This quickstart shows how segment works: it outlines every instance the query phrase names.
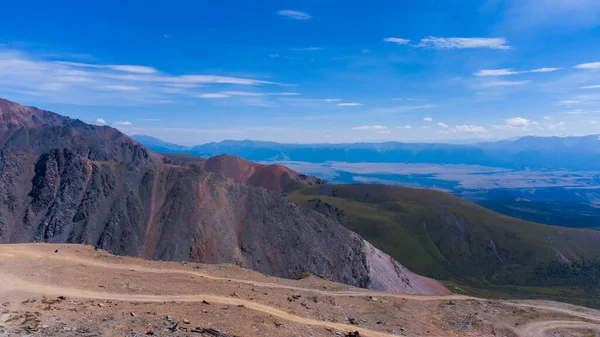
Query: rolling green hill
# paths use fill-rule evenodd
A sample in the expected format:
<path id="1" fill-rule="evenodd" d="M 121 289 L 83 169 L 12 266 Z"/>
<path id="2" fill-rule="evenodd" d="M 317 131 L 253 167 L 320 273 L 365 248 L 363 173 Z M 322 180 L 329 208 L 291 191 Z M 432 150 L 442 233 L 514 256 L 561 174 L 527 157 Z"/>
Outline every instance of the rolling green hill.
<path id="1" fill-rule="evenodd" d="M 326 184 L 303 189 L 288 195 L 290 201 L 336 218 L 349 229 L 353 230 L 415 272 L 455 284 L 459 289 L 471 294 L 501 297 L 510 296 L 560 299 L 564 301 L 600 307 L 598 288 L 600 284 L 600 232 L 596 231 L 542 225 L 505 216 L 449 194 L 437 191 L 384 185 L 330 185 Z"/>

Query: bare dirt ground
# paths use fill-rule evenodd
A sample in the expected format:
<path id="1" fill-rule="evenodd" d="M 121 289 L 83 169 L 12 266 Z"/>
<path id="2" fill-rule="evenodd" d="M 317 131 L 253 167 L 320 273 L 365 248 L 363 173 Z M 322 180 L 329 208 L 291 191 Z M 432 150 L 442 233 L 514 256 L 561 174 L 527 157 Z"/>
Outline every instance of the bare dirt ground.
<path id="1" fill-rule="evenodd" d="M 479 299 L 456 295 L 442 296 L 416 296 L 368 291 L 310 277 L 300 280 L 286 280 L 267 276 L 231 265 L 207 265 L 187 263 L 149 261 L 117 256 L 82 245 L 23 244 L 19 245 L 0 245 L 0 336 L 222 336 L 357 336 L 387 337 L 392 336 L 586 336 L 600 336 L 600 311 L 547 301 L 531 301 L 513 302 Z"/>

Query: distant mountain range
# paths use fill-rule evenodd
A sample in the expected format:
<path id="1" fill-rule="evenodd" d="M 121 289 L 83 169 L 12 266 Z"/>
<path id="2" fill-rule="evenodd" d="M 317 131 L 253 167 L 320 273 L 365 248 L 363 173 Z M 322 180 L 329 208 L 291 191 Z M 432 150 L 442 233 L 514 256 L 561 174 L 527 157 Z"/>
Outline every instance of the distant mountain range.
<path id="1" fill-rule="evenodd" d="M 136 135 L 132 137 L 154 151 L 165 153 L 183 153 L 206 157 L 223 154 L 236 155 L 252 161 L 287 161 L 318 162 L 335 161 L 353 163 L 365 162 L 396 163 L 464 164 L 490 166 L 514 169 L 557 169 L 580 170 L 600 170 L 600 137 L 596 135 L 576 137 L 525 137 L 513 140 L 469 144 L 417 143 L 387 142 L 381 143 L 315 144 L 286 144 L 251 140 L 237 141 L 230 140 L 188 147 L 165 142 L 149 136 Z"/>

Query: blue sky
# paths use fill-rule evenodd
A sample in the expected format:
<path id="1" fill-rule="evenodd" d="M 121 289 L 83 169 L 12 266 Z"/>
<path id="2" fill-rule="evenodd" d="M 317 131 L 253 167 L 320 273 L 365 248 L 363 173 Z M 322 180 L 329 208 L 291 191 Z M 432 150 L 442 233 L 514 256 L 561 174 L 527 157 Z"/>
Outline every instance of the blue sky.
<path id="1" fill-rule="evenodd" d="M 207 1 L 126 1 L 37 1 L 5 3 L 0 28 L 0 97 L 69 115 L 87 122 L 114 126 L 129 134 L 147 134 L 184 145 L 229 139 L 250 139 L 289 142 L 417 141 L 449 141 L 508 138 L 526 135 L 558 136 L 600 133 L 600 0 L 375 1 L 371 2 L 319 0 Z"/>

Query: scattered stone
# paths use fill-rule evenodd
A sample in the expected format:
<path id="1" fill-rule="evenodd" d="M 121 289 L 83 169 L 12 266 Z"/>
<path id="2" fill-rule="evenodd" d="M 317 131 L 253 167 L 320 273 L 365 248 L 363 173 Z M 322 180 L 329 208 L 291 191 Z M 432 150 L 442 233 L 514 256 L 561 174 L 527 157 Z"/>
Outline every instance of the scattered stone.
<path id="1" fill-rule="evenodd" d="M 229 296 L 239 298 L 240 296 L 236 293 L 235 292 L 233 293 Z"/>
<path id="2" fill-rule="evenodd" d="M 155 335 L 155 333 L 153 331 L 149 330 L 148 332 L 147 330 L 145 334 L 148 335 Z"/>
<path id="3" fill-rule="evenodd" d="M 56 248 L 55 253 L 58 253 L 58 249 L 57 250 Z"/>
<path id="4" fill-rule="evenodd" d="M 370 299 L 375 302 L 379 301 L 378 300 L 377 298 L 373 296 L 369 296 L 369 300 Z"/>
<path id="5" fill-rule="evenodd" d="M 456 305 L 456 303 L 454 301 L 450 300 L 449 300 L 447 304 L 448 305 Z"/>
<path id="6" fill-rule="evenodd" d="M 184 319 L 183 322 L 185 324 L 190 324 L 190 321 L 186 319 Z"/>
<path id="7" fill-rule="evenodd" d="M 355 319 L 350 317 L 346 317 L 346 319 L 345 319 L 349 324 L 354 325 L 358 325 L 358 323 Z"/>
<path id="8" fill-rule="evenodd" d="M 129 315 L 133 317 L 136 317 L 136 314 L 132 312 L 130 312 Z"/>
<path id="9" fill-rule="evenodd" d="M 84 337 L 96 337 L 100 335 L 96 332 L 88 332 L 90 333 L 85 333 L 80 336 Z"/>
<path id="10" fill-rule="evenodd" d="M 246 307 L 242 304 L 239 304 L 238 306 L 239 308 L 243 308 Z"/>
<path id="11" fill-rule="evenodd" d="M 205 300 L 204 301 L 203 299 L 202 304 L 209 305 L 211 304 Z"/>
<path id="12" fill-rule="evenodd" d="M 280 327 L 284 325 L 280 322 L 276 322 L 278 321 L 274 322 L 274 323 L 276 327 Z"/>
<path id="13" fill-rule="evenodd" d="M 353 332 L 349 332 L 344 336 L 347 337 L 360 337 L 360 333 L 357 331 Z"/>

